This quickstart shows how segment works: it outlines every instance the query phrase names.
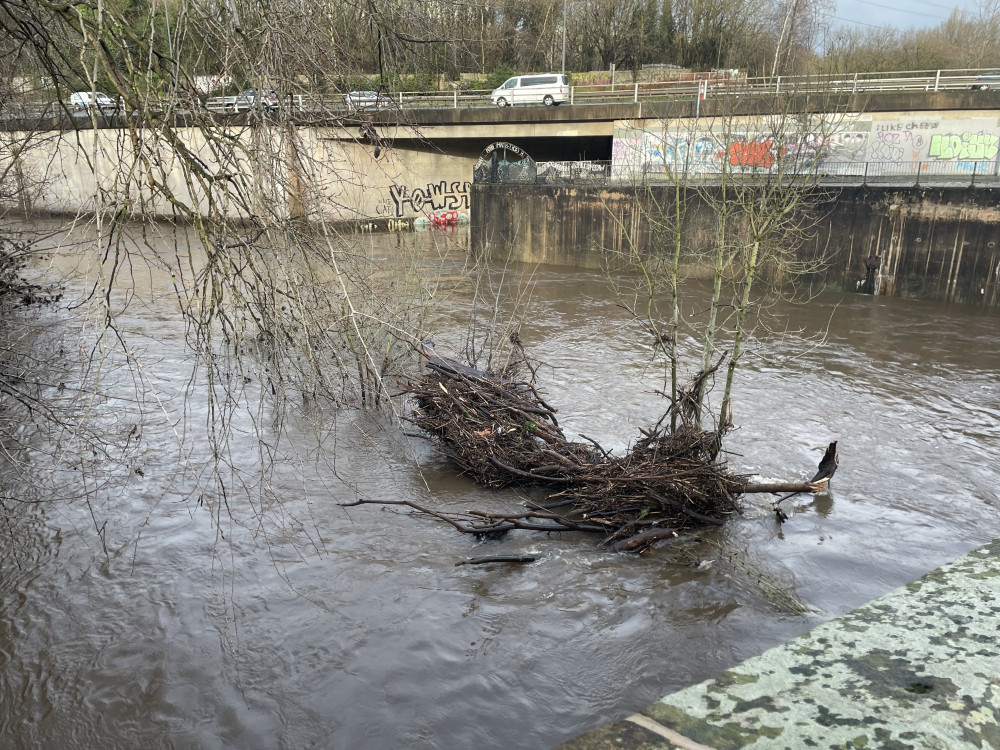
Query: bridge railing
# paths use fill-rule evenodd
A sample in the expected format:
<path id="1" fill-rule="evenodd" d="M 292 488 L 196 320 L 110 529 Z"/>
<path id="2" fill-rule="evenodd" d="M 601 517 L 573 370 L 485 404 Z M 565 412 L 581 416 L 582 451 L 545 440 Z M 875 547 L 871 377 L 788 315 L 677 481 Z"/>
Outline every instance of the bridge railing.
<path id="1" fill-rule="evenodd" d="M 588 104 L 651 101 L 678 101 L 693 100 L 700 95 L 709 99 L 753 97 L 780 94 L 864 94 L 875 95 L 894 92 L 939 91 L 971 89 L 982 69 L 940 69 L 934 70 L 815 74 L 794 76 L 750 77 L 725 73 L 694 73 L 684 80 L 576 85 L 570 87 L 569 100 L 571 104 Z M 291 94 L 280 98 L 279 108 L 301 113 L 344 114 L 385 110 L 478 108 L 491 107 L 490 90 L 455 90 L 448 91 L 383 93 L 375 105 L 361 108 L 352 107 L 344 94 L 329 95 Z M 203 102 L 194 98 L 182 103 L 151 99 L 142 102 L 142 112 L 205 110 L 221 115 L 249 110 L 234 97 L 211 97 Z M 52 116 L 71 108 L 58 102 L 13 97 L 1 103 L 0 118 Z"/>
<path id="2" fill-rule="evenodd" d="M 294 108 L 301 112 L 349 113 L 387 111 L 409 109 L 461 109 L 493 106 L 490 97 L 491 91 L 475 90 L 457 90 L 450 91 L 428 92 L 406 92 L 382 93 L 376 103 L 357 106 L 351 103 L 346 95 L 302 96 L 298 98 Z"/>
<path id="3" fill-rule="evenodd" d="M 880 182 L 891 182 L 910 178 L 915 185 L 934 182 L 951 182 L 975 184 L 1000 184 L 1000 164 L 994 160 L 957 160 L 955 161 L 919 161 L 901 165 L 892 163 L 874 162 L 865 162 L 865 170 L 860 176 L 864 184 L 872 184 Z M 821 170 L 820 174 L 827 178 L 834 173 Z"/>
<path id="4" fill-rule="evenodd" d="M 615 101 L 650 101 L 695 98 L 702 90 L 706 98 L 757 96 L 778 94 L 859 93 L 886 93 L 904 91 L 937 91 L 970 89 L 979 74 L 978 70 L 965 69 L 945 70 L 936 70 L 846 74 L 840 73 L 766 77 L 750 77 L 706 73 L 693 75 L 691 79 L 672 81 L 581 85 L 571 87 L 570 100 L 572 104 L 582 104 Z"/>

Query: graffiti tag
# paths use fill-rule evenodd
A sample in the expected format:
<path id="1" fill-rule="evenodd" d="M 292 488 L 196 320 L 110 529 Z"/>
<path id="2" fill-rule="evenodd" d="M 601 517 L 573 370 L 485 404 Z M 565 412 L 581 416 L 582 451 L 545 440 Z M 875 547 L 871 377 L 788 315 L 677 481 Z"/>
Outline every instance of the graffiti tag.
<path id="1" fill-rule="evenodd" d="M 448 210 L 469 209 L 469 181 L 459 182 L 460 181 L 448 182 L 443 180 L 437 183 L 429 183 L 423 188 L 411 189 L 407 187 L 394 184 L 389 188 L 390 198 L 394 203 L 396 217 L 403 217 L 407 212 L 421 214 L 443 209 Z"/>
<path id="2" fill-rule="evenodd" d="M 994 159 L 998 152 L 998 139 L 996 135 L 985 133 L 966 133 L 960 134 L 932 134 L 928 154 L 930 158 L 945 159 L 978 160 Z"/>
<path id="3" fill-rule="evenodd" d="M 737 141 L 730 144 L 728 151 L 729 162 L 734 166 L 762 168 L 770 168 L 775 164 L 777 159 L 772 140 L 768 139 L 764 141 Z"/>

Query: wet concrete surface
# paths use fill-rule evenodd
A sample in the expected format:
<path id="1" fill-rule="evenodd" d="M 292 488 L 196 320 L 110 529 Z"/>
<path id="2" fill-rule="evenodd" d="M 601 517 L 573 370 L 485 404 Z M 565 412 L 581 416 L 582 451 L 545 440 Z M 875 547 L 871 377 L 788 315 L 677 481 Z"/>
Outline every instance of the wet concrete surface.
<path id="1" fill-rule="evenodd" d="M 1000 538 L 892 592 L 697 685 L 672 694 L 625 719 L 607 725 L 560 746 L 560 750 L 683 748 L 687 750 L 850 748 L 969 750 L 1000 747 Z"/>

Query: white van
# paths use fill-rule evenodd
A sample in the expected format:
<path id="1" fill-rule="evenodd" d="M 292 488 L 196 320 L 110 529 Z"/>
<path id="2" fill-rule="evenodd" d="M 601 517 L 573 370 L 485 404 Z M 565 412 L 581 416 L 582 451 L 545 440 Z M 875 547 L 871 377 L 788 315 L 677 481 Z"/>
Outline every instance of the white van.
<path id="1" fill-rule="evenodd" d="M 69 99 L 69 106 L 79 109 L 86 109 L 91 107 L 95 107 L 101 111 L 112 110 L 116 109 L 116 101 L 102 92 L 81 91 L 72 93 Z"/>
<path id="2" fill-rule="evenodd" d="M 517 104 L 543 104 L 547 106 L 556 105 L 568 101 L 569 95 L 568 77 L 563 74 L 540 74 L 511 77 L 503 85 L 492 92 L 491 101 L 499 107 L 505 107 Z"/>

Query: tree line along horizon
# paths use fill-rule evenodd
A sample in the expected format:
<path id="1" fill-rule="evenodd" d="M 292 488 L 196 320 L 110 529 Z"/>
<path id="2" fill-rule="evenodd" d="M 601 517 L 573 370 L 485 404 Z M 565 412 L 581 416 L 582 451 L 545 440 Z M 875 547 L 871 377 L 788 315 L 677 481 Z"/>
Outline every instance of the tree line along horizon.
<path id="1" fill-rule="evenodd" d="M 65 5 L 12 0 L 0 7 L 0 75 L 15 91 L 14 82 L 34 78 L 55 81 L 57 90 L 106 89 L 113 95 L 125 85 L 137 93 L 192 88 L 196 76 L 224 76 L 234 88 L 266 86 L 288 93 L 336 93 L 365 87 L 407 91 L 435 90 L 443 79 L 467 89 L 492 88 L 514 74 L 548 71 L 595 71 L 615 68 L 627 81 L 645 66 L 672 66 L 689 70 L 738 69 L 749 76 L 949 69 L 986 69 L 1000 66 L 1000 0 L 983 0 L 975 12 L 955 10 L 937 27 L 906 30 L 874 26 L 834 27 L 834 0 L 693 0 L 502 0 L 473 4 L 444 0 L 413 4 L 393 0 L 356 5 L 338 0 L 111 0 Z M 44 42 L 57 52 L 44 63 L 22 43 L 28 30 L 44 22 Z M 102 45 L 105 65 L 90 65 L 80 53 L 81 43 Z"/>

